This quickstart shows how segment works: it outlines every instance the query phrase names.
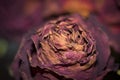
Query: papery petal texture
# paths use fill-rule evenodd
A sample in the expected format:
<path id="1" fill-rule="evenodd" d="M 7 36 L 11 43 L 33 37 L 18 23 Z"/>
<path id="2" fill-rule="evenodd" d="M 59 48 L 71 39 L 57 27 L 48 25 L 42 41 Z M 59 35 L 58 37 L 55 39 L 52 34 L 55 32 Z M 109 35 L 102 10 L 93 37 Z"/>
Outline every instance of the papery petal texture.
<path id="1" fill-rule="evenodd" d="M 81 15 L 73 14 L 75 15 L 63 16 L 53 20 L 48 21 L 36 29 L 36 30 L 24 37 L 19 50 L 16 56 L 12 66 L 14 70 L 13 71 L 16 78 L 16 80 L 67 80 L 101 80 L 107 72 L 114 70 L 115 70 L 114 60 L 112 58 L 111 59 L 109 46 L 108 39 L 107 35 L 103 32 L 101 30 L 99 27 L 100 26 L 89 19 L 87 20 L 82 19 Z"/>

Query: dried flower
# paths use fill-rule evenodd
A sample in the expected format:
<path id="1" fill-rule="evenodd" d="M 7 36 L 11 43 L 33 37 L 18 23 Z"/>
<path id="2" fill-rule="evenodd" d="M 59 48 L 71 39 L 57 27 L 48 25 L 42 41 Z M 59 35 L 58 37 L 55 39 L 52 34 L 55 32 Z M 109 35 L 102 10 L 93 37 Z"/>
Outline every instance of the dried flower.
<path id="1" fill-rule="evenodd" d="M 32 33 L 24 38 L 22 42 L 21 46 L 17 54 L 13 63 L 13 70 L 16 80 L 102 80 L 103 76 L 108 72 L 114 70 L 115 68 L 113 61 L 113 60 L 110 55 L 110 53 L 108 39 L 105 33 L 100 30 L 98 25 L 95 23 L 91 22 L 87 22 L 84 20 L 78 15 L 72 15 L 70 16 L 64 16 L 54 20 L 49 21 L 42 26 L 44 27 L 40 27 Z"/>
<path id="2" fill-rule="evenodd" d="M 98 18 L 102 23 L 106 25 L 108 30 L 110 30 L 111 35 L 108 36 L 110 36 L 112 45 L 115 50 L 120 54 L 120 16 L 119 18 L 120 10 L 120 1 L 118 0 L 105 0 L 103 6 L 102 4 L 101 9 L 100 7 L 97 11 L 99 14 Z"/>

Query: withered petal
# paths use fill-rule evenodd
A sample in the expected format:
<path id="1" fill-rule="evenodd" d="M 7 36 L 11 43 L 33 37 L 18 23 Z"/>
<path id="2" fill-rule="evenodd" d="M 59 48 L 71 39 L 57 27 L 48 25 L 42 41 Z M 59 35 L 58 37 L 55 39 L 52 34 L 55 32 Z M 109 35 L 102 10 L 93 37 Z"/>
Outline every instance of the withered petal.
<path id="1" fill-rule="evenodd" d="M 21 46 L 14 60 L 13 65 L 13 71 L 16 78 L 16 80 L 20 80 L 22 77 L 22 80 L 81 80 L 91 80 L 102 79 L 106 73 L 110 71 L 115 70 L 114 60 L 111 58 L 110 53 L 110 48 L 107 35 L 100 29 L 99 24 L 98 24 L 90 19 L 84 20 L 80 15 L 74 14 L 75 15 L 64 16 L 54 20 L 49 21 L 42 26 L 44 27 L 38 27 L 38 29 L 31 34 L 23 38 L 23 40 L 21 44 Z"/>

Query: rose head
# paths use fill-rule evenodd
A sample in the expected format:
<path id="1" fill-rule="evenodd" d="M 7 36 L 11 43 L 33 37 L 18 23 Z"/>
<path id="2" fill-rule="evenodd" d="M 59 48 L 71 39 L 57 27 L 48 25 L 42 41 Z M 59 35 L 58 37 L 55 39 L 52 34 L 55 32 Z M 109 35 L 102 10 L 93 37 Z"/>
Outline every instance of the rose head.
<path id="1" fill-rule="evenodd" d="M 16 78 L 18 80 L 22 79 L 23 80 L 95 80 L 93 79 L 101 80 L 105 74 L 109 71 L 113 70 L 114 68 L 113 60 L 111 60 L 110 55 L 108 40 L 105 34 L 99 29 L 95 23 L 88 21 L 83 20 L 79 15 L 73 15 L 69 16 L 61 17 L 60 18 L 46 22 L 43 26 L 45 27 L 41 27 L 36 30 L 31 34 L 25 37 L 23 40 L 21 47 L 16 56 L 13 65 L 13 71 Z"/>

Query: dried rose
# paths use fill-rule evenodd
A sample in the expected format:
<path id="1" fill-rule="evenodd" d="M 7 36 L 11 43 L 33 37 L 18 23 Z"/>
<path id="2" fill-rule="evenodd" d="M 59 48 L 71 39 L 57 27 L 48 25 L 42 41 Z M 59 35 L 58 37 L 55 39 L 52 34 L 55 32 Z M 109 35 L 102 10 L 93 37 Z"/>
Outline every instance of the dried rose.
<path id="1" fill-rule="evenodd" d="M 110 53 L 108 39 L 105 33 L 100 30 L 98 24 L 95 23 L 90 21 L 86 21 L 82 19 L 79 15 L 72 15 L 70 16 L 60 17 L 60 18 L 53 20 L 49 21 L 42 26 L 44 27 L 40 27 L 32 33 L 25 37 L 24 37 L 19 50 L 17 54 L 13 63 L 13 72 L 16 79 L 17 80 L 102 80 L 103 76 L 108 72 L 114 70 L 115 68 L 113 61 L 112 57 L 111 59 Z"/>
<path id="2" fill-rule="evenodd" d="M 120 15 L 119 17 L 120 11 L 120 0 L 105 0 L 103 5 L 101 6 L 102 7 L 97 10 L 98 14 L 99 14 L 98 19 L 100 19 L 100 20 L 103 24 L 107 25 L 108 31 L 109 29 L 111 33 L 112 34 L 108 36 L 110 36 L 112 41 L 111 40 L 112 44 L 112 45 L 117 52 L 119 52 L 120 55 Z"/>

